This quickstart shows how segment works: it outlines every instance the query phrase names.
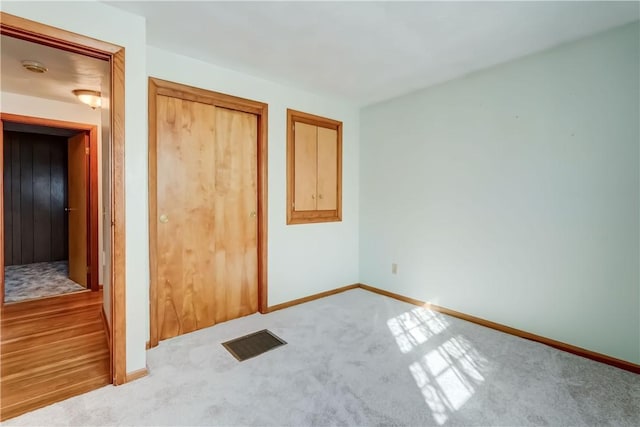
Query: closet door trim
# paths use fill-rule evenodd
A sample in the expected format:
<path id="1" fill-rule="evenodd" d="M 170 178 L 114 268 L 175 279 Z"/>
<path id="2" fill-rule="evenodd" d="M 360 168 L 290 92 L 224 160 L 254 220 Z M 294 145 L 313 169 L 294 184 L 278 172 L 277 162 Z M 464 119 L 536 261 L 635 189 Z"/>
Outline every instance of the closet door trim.
<path id="1" fill-rule="evenodd" d="M 150 77 L 149 82 L 148 116 L 149 168 L 148 174 L 149 180 L 149 214 L 150 310 L 150 336 L 149 347 L 154 347 L 158 345 L 159 337 L 157 313 L 158 309 L 158 271 L 157 256 L 158 252 L 157 243 L 158 212 L 157 199 L 157 114 L 156 110 L 157 96 L 162 95 L 211 105 L 256 115 L 258 124 L 257 135 L 257 215 L 258 226 L 257 239 L 258 281 L 258 309 L 260 313 L 268 313 L 267 289 L 267 185 L 267 165 L 268 105 L 260 102 Z"/>

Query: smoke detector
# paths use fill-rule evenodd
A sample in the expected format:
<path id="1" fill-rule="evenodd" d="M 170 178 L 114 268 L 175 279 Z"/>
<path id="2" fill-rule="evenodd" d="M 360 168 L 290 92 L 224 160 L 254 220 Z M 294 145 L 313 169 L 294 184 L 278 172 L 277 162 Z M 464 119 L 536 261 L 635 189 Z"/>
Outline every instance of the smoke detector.
<path id="1" fill-rule="evenodd" d="M 37 61 L 31 60 L 23 60 L 22 63 L 23 68 L 24 68 L 29 71 L 36 73 L 44 73 L 49 70 L 41 63 Z"/>

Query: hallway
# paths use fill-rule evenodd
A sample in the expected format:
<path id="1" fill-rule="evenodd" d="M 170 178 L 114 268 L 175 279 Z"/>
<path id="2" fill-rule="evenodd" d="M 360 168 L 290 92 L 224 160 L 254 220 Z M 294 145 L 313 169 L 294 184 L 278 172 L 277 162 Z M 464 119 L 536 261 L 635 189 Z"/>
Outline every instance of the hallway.
<path id="1" fill-rule="evenodd" d="M 6 305 L 1 310 L 0 399 L 0 420 L 5 420 L 26 412 L 100 387 L 111 383 L 108 342 L 102 315 L 102 292 L 85 292 Z"/>

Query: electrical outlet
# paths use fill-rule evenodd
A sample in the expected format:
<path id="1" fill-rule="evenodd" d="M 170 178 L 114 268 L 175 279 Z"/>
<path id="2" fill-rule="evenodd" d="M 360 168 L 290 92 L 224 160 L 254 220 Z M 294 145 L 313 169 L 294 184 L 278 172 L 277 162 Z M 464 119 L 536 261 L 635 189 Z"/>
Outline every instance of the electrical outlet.
<path id="1" fill-rule="evenodd" d="M 392 275 L 393 274 L 397 274 L 398 270 L 398 266 L 397 263 L 392 263 L 391 268 Z"/>

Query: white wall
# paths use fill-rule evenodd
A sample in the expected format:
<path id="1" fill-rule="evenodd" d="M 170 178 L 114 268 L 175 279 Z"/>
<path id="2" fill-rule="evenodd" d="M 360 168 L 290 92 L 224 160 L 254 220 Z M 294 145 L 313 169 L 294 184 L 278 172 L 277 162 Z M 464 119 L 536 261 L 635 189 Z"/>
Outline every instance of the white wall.
<path id="1" fill-rule="evenodd" d="M 5 12 L 125 47 L 125 102 L 126 106 L 125 127 L 126 242 L 126 315 L 127 319 L 126 342 L 127 355 L 125 368 L 130 372 L 145 368 L 145 346 L 148 329 L 148 258 L 147 185 L 147 88 L 145 64 L 146 46 L 145 19 L 97 2 L 22 2 L 2 1 L 1 8 Z"/>
<path id="2" fill-rule="evenodd" d="M 3 92 L 0 95 L 0 111 L 7 113 L 80 123 L 96 125 L 98 128 L 97 143 L 98 163 L 98 208 L 100 213 L 103 212 L 102 185 L 101 173 L 102 165 L 102 153 L 101 110 L 93 110 L 84 104 L 63 102 L 11 93 Z M 103 283 L 102 253 L 103 241 L 103 215 L 99 214 L 99 283 Z"/>
<path id="3" fill-rule="evenodd" d="M 147 71 L 150 76 L 268 103 L 269 112 L 268 135 L 268 302 L 272 305 L 358 282 L 358 202 L 359 112 L 356 106 L 343 101 L 319 96 L 192 59 L 150 47 L 147 51 Z M 294 109 L 343 121 L 343 222 L 297 225 L 286 226 L 286 108 Z"/>
<path id="4" fill-rule="evenodd" d="M 639 74 L 640 31 L 637 23 L 598 36 L 567 45 L 364 109 L 361 118 L 361 152 L 360 247 L 361 279 L 365 283 L 629 361 L 640 364 L 640 279 Z M 391 275 L 391 262 L 398 262 L 398 275 Z"/>

